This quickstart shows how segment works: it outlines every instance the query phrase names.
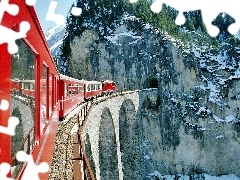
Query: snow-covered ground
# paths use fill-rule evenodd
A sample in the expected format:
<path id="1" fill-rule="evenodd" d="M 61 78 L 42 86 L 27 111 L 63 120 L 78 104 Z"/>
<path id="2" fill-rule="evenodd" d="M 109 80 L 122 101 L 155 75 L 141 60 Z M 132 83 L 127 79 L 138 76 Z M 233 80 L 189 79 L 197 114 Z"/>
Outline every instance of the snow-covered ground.
<path id="1" fill-rule="evenodd" d="M 154 171 L 154 172 L 148 175 L 151 177 L 158 178 L 160 180 L 190 180 L 194 178 L 194 179 L 199 180 L 239 180 L 240 178 L 235 175 L 232 174 L 219 176 L 212 176 L 207 174 L 193 175 L 191 177 L 178 174 L 179 175 L 166 175 L 162 176 L 158 171 Z"/>

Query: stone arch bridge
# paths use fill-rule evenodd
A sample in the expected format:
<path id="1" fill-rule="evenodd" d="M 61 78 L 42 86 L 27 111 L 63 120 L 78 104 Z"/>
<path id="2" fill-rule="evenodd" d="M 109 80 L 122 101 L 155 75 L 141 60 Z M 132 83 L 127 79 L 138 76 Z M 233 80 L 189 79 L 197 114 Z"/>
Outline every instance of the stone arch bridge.
<path id="1" fill-rule="evenodd" d="M 196 121 L 190 117 L 184 119 L 181 115 L 183 106 L 177 103 L 174 98 L 165 99 L 157 89 L 144 89 L 146 90 L 135 91 L 128 94 L 121 94 L 117 96 L 113 96 L 103 101 L 96 102 L 91 108 L 84 122 L 84 126 L 81 130 L 82 139 L 84 140 L 85 152 L 92 171 L 96 179 L 118 180 L 134 180 L 147 179 L 145 180 L 159 179 L 162 175 L 188 175 L 190 179 L 196 175 L 196 180 L 200 175 L 204 179 L 205 174 L 217 176 L 225 174 L 233 174 L 240 177 L 240 158 L 235 154 L 239 154 L 240 134 L 239 123 L 219 123 L 212 118 L 201 119 Z"/>
<path id="2" fill-rule="evenodd" d="M 157 102 L 157 88 L 155 89 L 146 89 L 125 94 L 110 98 L 93 106 L 90 111 L 82 134 L 85 144 L 85 151 L 96 179 L 123 179 L 123 173 L 124 175 L 124 179 L 141 179 L 141 173 L 139 139 L 139 124 L 137 118 L 140 110 L 147 99 L 152 98 L 152 102 Z"/>

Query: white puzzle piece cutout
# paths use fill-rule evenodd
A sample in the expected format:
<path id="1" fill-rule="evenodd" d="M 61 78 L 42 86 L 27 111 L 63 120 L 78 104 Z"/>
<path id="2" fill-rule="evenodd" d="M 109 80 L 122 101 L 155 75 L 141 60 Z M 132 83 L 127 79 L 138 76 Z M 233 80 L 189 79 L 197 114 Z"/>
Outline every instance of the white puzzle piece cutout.
<path id="1" fill-rule="evenodd" d="M 240 1 L 238 0 L 228 0 L 230 1 L 222 0 L 157 0 L 152 3 L 151 8 L 152 12 L 158 13 L 161 11 L 163 3 L 164 4 L 166 4 L 179 11 L 179 12 L 175 21 L 176 25 L 181 25 L 185 23 L 185 18 L 183 14 L 183 12 L 198 10 L 201 10 L 202 14 L 203 22 L 206 26 L 209 35 L 214 37 L 218 35 L 219 31 L 219 28 L 213 25 L 212 26 L 212 22 L 220 13 L 224 12 L 231 16 L 231 17 L 235 19 L 236 22 L 230 25 L 228 29 L 229 33 L 235 35 L 238 31 L 240 27 L 240 11 L 239 9 L 240 5 Z"/>
<path id="2" fill-rule="evenodd" d="M 29 6 L 34 6 L 36 4 L 36 0 L 25 0 L 25 3 Z"/>
<path id="3" fill-rule="evenodd" d="M 3 99 L 2 98 L 0 105 L 0 110 L 5 111 L 9 108 L 9 102 L 7 100 Z"/>
<path id="4" fill-rule="evenodd" d="M 77 7 L 72 7 L 71 12 L 74 16 L 80 16 L 82 13 L 82 9 Z"/>
<path id="5" fill-rule="evenodd" d="M 40 180 L 38 174 L 39 173 L 45 173 L 49 171 L 49 166 L 46 162 L 42 162 L 38 165 L 35 165 L 33 159 L 32 155 L 29 155 L 27 154 L 23 151 L 19 151 L 16 156 L 17 160 L 23 162 L 27 162 L 27 165 L 23 174 L 22 179 L 23 180 L 30 180 L 28 179 L 35 180 Z"/>
<path id="6" fill-rule="evenodd" d="M 58 26 L 63 25 L 65 22 L 65 17 L 61 14 L 55 14 L 55 10 L 57 6 L 58 2 L 54 1 L 51 1 L 47 12 L 46 19 L 48 21 L 52 21 L 56 23 L 57 25 Z"/>
<path id="7" fill-rule="evenodd" d="M 17 52 L 18 51 L 18 47 L 15 42 L 18 38 L 19 39 L 26 37 L 26 33 L 28 32 L 30 28 L 30 24 L 28 22 L 24 21 L 20 23 L 20 32 L 17 32 L 13 30 L 3 26 L 0 24 L 0 44 L 7 43 L 8 43 L 8 52 L 11 54 L 13 54 Z M 2 19 L 5 11 L 12 15 L 17 15 L 19 11 L 19 7 L 17 5 L 13 4 L 9 4 L 9 0 L 1 0 L 0 3 L 0 23 L 2 22 Z"/>
<path id="8" fill-rule="evenodd" d="M 15 135 L 15 129 L 16 127 L 19 123 L 19 119 L 17 117 L 13 117 L 13 116 L 9 118 L 8 121 L 8 127 L 5 127 L 0 125 L 0 133 L 2 133 L 13 136 Z"/>
<path id="9" fill-rule="evenodd" d="M 9 164 L 7 163 L 1 163 L 0 166 L 0 180 L 14 180 L 14 179 L 7 177 L 7 174 L 10 172 L 11 168 Z"/>

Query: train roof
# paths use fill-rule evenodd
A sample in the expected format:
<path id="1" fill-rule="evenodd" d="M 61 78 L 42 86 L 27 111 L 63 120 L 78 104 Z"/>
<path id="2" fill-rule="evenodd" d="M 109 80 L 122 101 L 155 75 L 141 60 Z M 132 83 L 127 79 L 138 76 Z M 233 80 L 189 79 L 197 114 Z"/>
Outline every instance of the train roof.
<path id="1" fill-rule="evenodd" d="M 84 81 L 85 84 L 103 84 L 99 81 Z"/>
<path id="2" fill-rule="evenodd" d="M 19 82 L 34 83 L 35 83 L 35 80 L 19 80 Z"/>
<path id="3" fill-rule="evenodd" d="M 116 83 L 114 81 L 110 80 L 107 80 L 103 81 L 103 83 Z"/>
<path id="4" fill-rule="evenodd" d="M 67 80 L 77 82 L 81 82 L 82 83 L 86 81 L 82 80 L 81 80 L 74 78 L 64 75 L 60 74 L 60 80 Z"/>

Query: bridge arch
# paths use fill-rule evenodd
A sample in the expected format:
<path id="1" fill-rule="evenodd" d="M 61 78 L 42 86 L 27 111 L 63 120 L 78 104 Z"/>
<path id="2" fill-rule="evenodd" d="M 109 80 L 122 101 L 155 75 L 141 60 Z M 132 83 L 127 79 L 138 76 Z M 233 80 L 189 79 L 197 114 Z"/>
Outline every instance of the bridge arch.
<path id="1" fill-rule="evenodd" d="M 127 99 L 125 100 L 124 100 L 120 108 L 119 113 L 119 135 L 120 145 L 121 157 L 121 161 L 123 165 L 123 169 L 124 179 L 142 179 L 141 177 L 140 162 L 140 156 L 139 135 L 139 127 L 138 122 L 136 118 L 136 112 L 135 107 L 131 99 Z"/>
<path id="2" fill-rule="evenodd" d="M 99 132 L 99 157 L 100 171 L 100 175 L 101 179 L 118 179 L 119 177 L 118 165 L 117 146 L 116 141 L 115 128 L 113 122 L 112 116 L 110 112 L 109 108 L 105 107 L 102 112 L 100 123 Z"/>

